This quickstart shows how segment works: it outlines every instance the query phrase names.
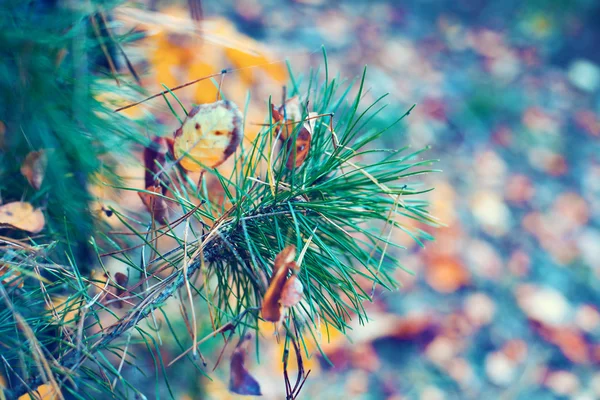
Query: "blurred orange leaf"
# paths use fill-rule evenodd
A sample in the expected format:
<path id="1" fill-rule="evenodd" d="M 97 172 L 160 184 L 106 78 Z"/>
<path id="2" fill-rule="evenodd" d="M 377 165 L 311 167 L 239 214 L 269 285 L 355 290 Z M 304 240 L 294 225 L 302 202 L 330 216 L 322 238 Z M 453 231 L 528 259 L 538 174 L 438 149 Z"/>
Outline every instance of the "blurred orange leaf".
<path id="1" fill-rule="evenodd" d="M 451 293 L 470 282 L 470 274 L 462 264 L 458 260 L 447 257 L 441 257 L 436 259 L 428 266 L 426 274 L 426 280 L 429 285 L 438 292 L 447 293 Z"/>
<path id="2" fill-rule="evenodd" d="M 31 186 L 37 190 L 39 190 L 43 181 L 44 176 L 47 165 L 47 158 L 46 154 L 44 150 L 40 150 L 31 152 L 27 155 L 21 167 L 21 172 L 26 178 Z"/>
<path id="3" fill-rule="evenodd" d="M 0 226 L 7 225 L 22 230 L 34 233 L 40 232 L 45 227 L 45 219 L 41 209 L 35 209 L 30 203 L 24 202 L 12 202 L 4 205 L 0 206 Z"/>

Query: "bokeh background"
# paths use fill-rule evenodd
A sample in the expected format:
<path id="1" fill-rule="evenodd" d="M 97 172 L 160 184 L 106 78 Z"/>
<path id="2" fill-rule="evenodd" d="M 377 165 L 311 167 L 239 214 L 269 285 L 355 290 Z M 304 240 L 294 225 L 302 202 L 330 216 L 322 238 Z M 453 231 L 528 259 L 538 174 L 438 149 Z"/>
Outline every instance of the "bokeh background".
<path id="1" fill-rule="evenodd" d="M 398 271 L 401 290 L 391 293 L 379 292 L 375 302 L 368 305 L 372 320 L 366 327 L 357 325 L 347 338 L 335 333 L 321 345 L 331 364 L 316 352 L 307 362 L 312 371 L 301 397 L 309 399 L 566 399 L 591 400 L 600 398 L 600 129 L 600 5 L 596 0 L 489 1 L 485 0 L 430 1 L 227 0 L 203 3 L 203 23 L 208 33 L 201 42 L 191 36 L 179 19 L 187 16 L 186 4 L 155 0 L 151 5 L 166 17 L 147 22 L 151 32 L 141 45 L 129 47 L 131 57 L 145 66 L 144 80 L 148 88 L 163 82 L 170 87 L 225 68 L 239 69 L 225 77 L 222 91 L 242 105 L 248 90 L 260 101 L 250 107 L 249 117 L 261 122 L 267 96 L 279 96 L 287 75 L 284 58 L 300 73 L 323 64 L 321 44 L 327 49 L 329 70 L 352 79 L 368 64 L 366 104 L 389 91 L 390 113 L 383 113 L 373 124 L 388 124 L 415 103 L 417 107 L 401 125 L 383 139 L 386 146 L 397 148 L 409 144 L 416 148 L 430 145 L 428 157 L 440 159 L 436 166 L 444 171 L 424 178 L 436 190 L 428 195 L 433 211 L 446 226 L 431 231 L 437 239 L 422 248 L 399 232 L 395 238 L 408 248 L 395 254 L 414 275 Z M 260 363 L 251 366 L 267 398 L 283 398 L 279 345 L 267 336 Z M 207 398 L 238 398 L 227 391 L 228 372 L 225 368 L 200 382 Z M 180 95 L 194 102 L 215 101 L 215 84 L 205 82 Z M 198 372 L 191 370 L 177 376 L 182 399 L 198 398 L 187 380 L 200 380 Z M 164 109 L 164 124 L 177 125 Z"/>

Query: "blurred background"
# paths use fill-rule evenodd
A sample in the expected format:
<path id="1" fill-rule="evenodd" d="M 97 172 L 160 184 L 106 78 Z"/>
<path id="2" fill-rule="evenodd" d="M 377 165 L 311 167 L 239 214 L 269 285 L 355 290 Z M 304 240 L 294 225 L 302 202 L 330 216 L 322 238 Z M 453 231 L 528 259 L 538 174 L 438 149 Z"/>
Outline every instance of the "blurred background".
<path id="1" fill-rule="evenodd" d="M 600 3 L 596 0 L 461 0 L 447 1 L 237 0 L 173 2 L 164 0 L 138 2 L 144 9 L 117 8 L 106 25 L 140 30 L 144 37 L 124 47 L 147 91 L 162 90 L 161 84 L 172 87 L 226 68 L 234 70 L 221 81 L 223 93 L 242 107 L 251 92 L 247 121 L 262 121 L 269 95 L 278 100 L 288 77 L 286 59 L 295 73 L 323 66 L 322 44 L 327 50 L 329 72 L 352 80 L 368 65 L 364 105 L 389 92 L 389 108 L 372 123 L 384 127 L 416 103 L 412 114 L 382 139 L 382 146 L 393 148 L 432 146 L 426 157 L 440 159 L 436 166 L 444 171 L 424 178 L 436 190 L 426 195 L 445 228 L 430 230 L 437 239 L 421 248 L 410 238 L 398 232 L 396 239 L 408 249 L 395 253 L 410 274 L 399 270 L 396 277 L 403 287 L 397 292 L 378 291 L 375 301 L 367 306 L 372 320 L 365 326 L 356 325 L 348 338 L 336 332 L 323 333 L 322 356 L 315 347 L 305 366 L 312 371 L 300 397 L 308 399 L 566 399 L 587 400 L 600 399 L 600 78 Z M 205 377 L 184 362 L 169 372 L 177 399 L 240 398 L 227 390 L 228 364 Z M 284 398 L 280 344 L 265 333 L 259 362 L 249 356 L 248 367 L 261 385 L 265 398 Z M 150 113 L 162 124 L 147 127 L 150 134 L 172 131 L 179 125 L 162 102 L 126 110 L 129 117 L 142 118 Z M 207 80 L 177 93 L 186 104 L 215 101 L 217 92 L 215 83 Z M 125 208 L 142 208 L 136 192 L 110 200 L 110 193 L 97 194 L 109 204 Z M 149 382 L 148 393 L 169 393 L 161 384 L 127 368 L 123 371 L 139 382 Z M 205 32 L 201 39 L 193 34 L 192 17 L 200 21 Z M 144 176 L 142 165 L 127 167 L 131 175 Z M 260 127 L 247 125 L 246 135 L 250 140 Z M 121 101 L 108 92 L 99 96 L 108 102 Z M 166 346 L 163 356 L 170 358 L 179 351 Z M 216 345 L 208 357 L 217 357 L 221 346 Z"/>
<path id="2" fill-rule="evenodd" d="M 399 292 L 382 293 L 370 307 L 372 322 L 351 332 L 352 343 L 339 336 L 323 346 L 333 366 L 317 356 L 311 362 L 312 373 L 302 394 L 303 398 L 402 399 L 567 399 L 588 400 L 600 398 L 600 130 L 600 2 L 589 0 L 490 1 L 484 0 L 436 1 L 275 1 L 241 0 L 204 3 L 205 18 L 225 18 L 241 33 L 273 50 L 276 58 L 289 58 L 296 69 L 322 64 L 321 45 L 326 46 L 330 71 L 352 79 L 368 64 L 366 104 L 389 91 L 390 121 L 414 103 L 418 106 L 400 128 L 384 137 L 386 147 L 431 145 L 429 157 L 438 158 L 443 173 L 430 175 L 432 212 L 448 226 L 434 231 L 437 240 L 420 249 L 410 238 L 398 234 L 398 238 L 409 250 L 397 254 L 406 268 L 415 272 L 413 277 L 399 270 L 397 278 L 404 285 Z M 390 123 L 382 118 L 375 123 Z"/>

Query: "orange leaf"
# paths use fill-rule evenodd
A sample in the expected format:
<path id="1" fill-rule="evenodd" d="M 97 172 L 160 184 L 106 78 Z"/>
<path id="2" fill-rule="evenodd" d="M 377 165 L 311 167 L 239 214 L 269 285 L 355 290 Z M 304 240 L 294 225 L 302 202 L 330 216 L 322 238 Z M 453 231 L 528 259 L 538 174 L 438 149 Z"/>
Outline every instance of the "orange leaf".
<path id="1" fill-rule="evenodd" d="M 285 140 L 289 138 L 294 129 L 295 125 L 301 121 L 302 117 L 302 112 L 300 102 L 298 96 L 294 96 L 286 101 L 283 105 L 276 109 L 272 103 L 272 108 L 273 120 L 281 126 L 285 121 L 286 125 L 280 135 L 281 128 L 279 125 L 274 131 L 275 135 L 279 135 L 281 140 Z"/>
<path id="2" fill-rule="evenodd" d="M 229 389 L 231 392 L 243 395 L 254 395 L 258 396 L 262 395 L 260 385 L 252 375 L 248 371 L 245 367 L 245 358 L 250 335 L 246 335 L 240 342 L 234 351 L 231 357 L 230 370 L 230 378 Z"/>
<path id="3" fill-rule="evenodd" d="M 43 384 L 38 386 L 35 392 L 39 395 L 35 398 L 42 400 L 55 400 L 59 398 L 55 388 L 50 384 Z M 24 394 L 17 399 L 20 400 L 30 400 L 32 397 L 28 394 Z"/>
<path id="4" fill-rule="evenodd" d="M 291 269 L 297 269 L 294 259 L 296 255 L 296 250 L 295 246 L 291 245 L 284 248 L 276 257 L 274 262 L 273 275 L 264 297 L 261 312 L 262 318 L 267 321 L 274 322 L 278 322 L 282 316 L 282 307 L 280 303 L 284 286 L 286 284 L 288 273 Z"/>
<path id="5" fill-rule="evenodd" d="M 27 155 L 21 167 L 21 172 L 23 176 L 25 176 L 31 186 L 37 190 L 39 190 L 41 186 L 44 176 L 47 165 L 47 158 L 46 154 L 44 150 L 40 150 L 31 152 Z"/>
<path id="6" fill-rule="evenodd" d="M 291 307 L 297 305 L 300 301 L 302 297 L 303 291 L 303 286 L 301 282 L 296 275 L 292 275 L 285 283 L 282 290 L 281 297 L 280 301 L 282 306 L 287 307 Z"/>
<path id="7" fill-rule="evenodd" d="M 443 257 L 434 260 L 432 264 L 428 266 L 426 274 L 426 280 L 429 285 L 438 292 L 447 293 L 451 293 L 470 282 L 470 277 L 469 273 L 463 265 L 457 260 L 450 258 Z"/>
<path id="8" fill-rule="evenodd" d="M 0 206 L 0 226 L 7 225 L 22 230 L 34 233 L 38 233 L 44 228 L 45 220 L 43 213 L 40 209 L 34 209 L 30 203 L 24 202 L 13 202 Z"/>
<path id="9" fill-rule="evenodd" d="M 204 104 L 194 107 L 184 121 L 181 127 L 175 132 L 174 151 L 175 157 L 179 159 L 182 167 L 189 171 L 199 172 L 204 169 L 202 165 L 214 168 L 220 165 L 234 153 L 241 141 L 242 135 L 242 116 L 236 105 L 229 101 L 220 101 L 210 104 Z"/>
<path id="10" fill-rule="evenodd" d="M 304 126 L 299 130 L 295 141 L 292 139 L 288 139 L 287 146 L 287 151 L 289 155 L 286 163 L 286 167 L 291 170 L 291 169 L 300 167 L 304 162 L 308 155 L 310 149 L 312 136 L 309 130 Z"/>
<path id="11" fill-rule="evenodd" d="M 309 152 L 311 144 L 312 134 L 314 127 L 314 120 L 310 120 L 302 121 L 302 114 L 301 105 L 298 96 L 293 96 L 277 109 L 272 104 L 272 117 L 276 124 L 274 134 L 278 136 L 280 140 L 287 142 L 286 148 L 288 156 L 286 166 L 289 169 L 298 168 L 303 164 Z M 302 127 L 298 129 L 295 139 L 291 135 L 296 129 L 296 125 L 302 122 Z M 316 113 L 309 113 L 308 118 L 316 116 Z"/>

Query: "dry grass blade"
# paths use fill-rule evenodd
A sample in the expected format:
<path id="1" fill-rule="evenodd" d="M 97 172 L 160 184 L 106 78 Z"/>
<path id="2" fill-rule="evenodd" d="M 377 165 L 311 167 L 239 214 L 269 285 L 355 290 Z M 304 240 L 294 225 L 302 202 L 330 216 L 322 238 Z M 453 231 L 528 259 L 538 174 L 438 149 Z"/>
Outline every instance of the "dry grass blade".
<path id="1" fill-rule="evenodd" d="M 193 347 L 193 355 L 195 358 L 198 354 L 197 347 L 197 322 L 194 305 L 191 289 L 191 287 L 187 273 L 188 271 L 188 257 L 187 248 L 189 228 L 189 218 L 186 222 L 184 232 L 184 240 L 183 271 L 184 275 L 185 285 L 190 305 L 193 327 L 192 325 Z M 200 355 L 204 363 L 206 363 L 203 356 Z"/>
<path id="2" fill-rule="evenodd" d="M 107 48 L 105 43 L 104 38 L 100 30 L 98 23 L 96 19 L 96 15 L 91 15 L 90 18 L 91 23 L 98 40 L 98 42 L 104 54 L 110 69 L 115 79 L 117 86 L 121 87 L 120 86 L 120 82 L 118 78 L 118 73 L 115 66 L 114 62 Z"/>
<path id="3" fill-rule="evenodd" d="M 213 78 L 222 75 L 227 70 L 222 70 L 221 72 L 202 77 L 188 82 L 184 84 L 163 91 L 146 98 L 140 101 L 115 109 L 114 112 L 119 112 L 130 108 L 138 105 L 155 98 L 160 97 L 183 88 L 190 86 L 199 82 Z"/>

